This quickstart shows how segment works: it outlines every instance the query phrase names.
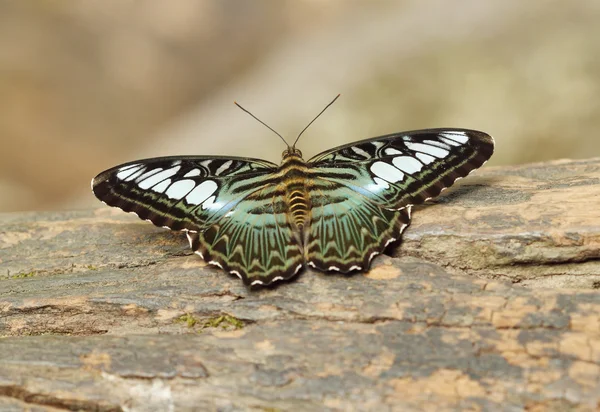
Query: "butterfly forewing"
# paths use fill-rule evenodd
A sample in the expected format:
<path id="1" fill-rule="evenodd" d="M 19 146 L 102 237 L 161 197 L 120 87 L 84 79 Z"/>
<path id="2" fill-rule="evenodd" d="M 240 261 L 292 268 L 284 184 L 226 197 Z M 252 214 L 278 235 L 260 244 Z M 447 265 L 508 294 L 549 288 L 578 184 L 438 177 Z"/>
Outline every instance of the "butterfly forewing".
<path id="1" fill-rule="evenodd" d="M 120 208 L 125 211 L 136 213 L 140 218 L 148 220 L 156 225 L 176 230 L 202 231 L 218 220 L 248 195 L 259 188 L 269 174 L 276 170 L 277 166 L 269 162 L 254 159 L 210 157 L 170 157 L 147 159 L 129 163 L 115 167 L 99 174 L 92 182 L 92 189 L 95 195 L 106 204 Z"/>
<path id="2" fill-rule="evenodd" d="M 459 178 L 464 177 L 487 161 L 493 153 L 494 143 L 490 136 L 482 132 L 464 129 L 429 129 L 394 134 L 366 140 L 343 146 L 324 152 L 312 158 L 309 162 L 316 174 L 323 178 L 346 186 L 372 199 L 383 207 L 397 209 L 410 205 L 419 204 L 438 195 L 445 188 L 449 187 Z"/>

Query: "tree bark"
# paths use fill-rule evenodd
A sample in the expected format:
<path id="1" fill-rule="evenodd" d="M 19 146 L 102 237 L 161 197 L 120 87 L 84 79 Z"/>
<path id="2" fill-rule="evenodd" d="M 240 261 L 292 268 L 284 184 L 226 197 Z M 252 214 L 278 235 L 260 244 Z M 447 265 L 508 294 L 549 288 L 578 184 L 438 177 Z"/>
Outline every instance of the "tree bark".
<path id="1" fill-rule="evenodd" d="M 152 410 L 367 410 L 471 409 L 596 410 L 600 403 L 600 159 L 484 169 L 416 211 L 401 243 L 375 259 L 371 271 L 350 276 L 304 271 L 296 280 L 270 288 L 248 289 L 239 280 L 205 263 L 190 252 L 184 235 L 158 228 L 109 207 L 76 212 L 0 214 L 0 410 L 89 410 L 93 411 Z"/>

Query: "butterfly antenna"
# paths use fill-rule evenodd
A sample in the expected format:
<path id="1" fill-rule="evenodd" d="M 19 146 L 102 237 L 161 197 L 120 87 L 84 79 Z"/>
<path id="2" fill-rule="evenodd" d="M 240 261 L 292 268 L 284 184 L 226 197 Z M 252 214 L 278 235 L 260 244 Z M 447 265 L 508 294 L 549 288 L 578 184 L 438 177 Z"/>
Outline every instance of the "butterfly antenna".
<path id="1" fill-rule="evenodd" d="M 289 145 L 281 135 L 272 128 L 258 118 L 246 109 L 244 108 L 235 101 L 233 103 L 256 120 L 273 132 L 282 139 L 288 148 L 290 147 Z"/>
<path id="2" fill-rule="evenodd" d="M 318 118 L 339 98 L 341 94 L 338 94 L 319 114 L 302 130 L 294 142 L 294 143 L 291 148 L 294 148 L 301 135 L 306 131 L 311 124 Z"/>

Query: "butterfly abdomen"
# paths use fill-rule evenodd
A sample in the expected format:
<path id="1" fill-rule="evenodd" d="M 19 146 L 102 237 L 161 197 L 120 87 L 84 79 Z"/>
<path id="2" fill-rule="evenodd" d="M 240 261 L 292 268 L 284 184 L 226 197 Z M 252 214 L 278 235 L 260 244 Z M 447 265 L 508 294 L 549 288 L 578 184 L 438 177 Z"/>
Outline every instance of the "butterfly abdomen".
<path id="1" fill-rule="evenodd" d="M 280 171 L 282 175 L 282 183 L 285 188 L 287 205 L 294 225 L 300 232 L 307 223 L 310 209 L 309 198 L 306 186 L 307 166 L 304 160 L 299 156 L 292 154 L 284 156 Z"/>
<path id="2" fill-rule="evenodd" d="M 301 230 L 304 226 L 307 219 L 309 208 L 305 187 L 301 182 L 293 182 L 287 188 L 287 198 L 289 209 L 293 219 L 294 224 Z"/>

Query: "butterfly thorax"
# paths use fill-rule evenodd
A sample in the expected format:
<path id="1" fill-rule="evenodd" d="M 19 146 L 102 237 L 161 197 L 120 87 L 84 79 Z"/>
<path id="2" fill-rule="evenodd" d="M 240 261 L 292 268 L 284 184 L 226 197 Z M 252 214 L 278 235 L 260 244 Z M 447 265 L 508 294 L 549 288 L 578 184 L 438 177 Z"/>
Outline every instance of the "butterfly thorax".
<path id="1" fill-rule="evenodd" d="M 279 170 L 282 188 L 285 192 L 285 197 L 288 209 L 292 218 L 292 223 L 300 233 L 308 221 L 308 216 L 310 208 L 309 199 L 306 183 L 308 166 L 303 159 L 300 151 L 296 149 L 288 149 L 283 154 L 283 158 Z"/>

